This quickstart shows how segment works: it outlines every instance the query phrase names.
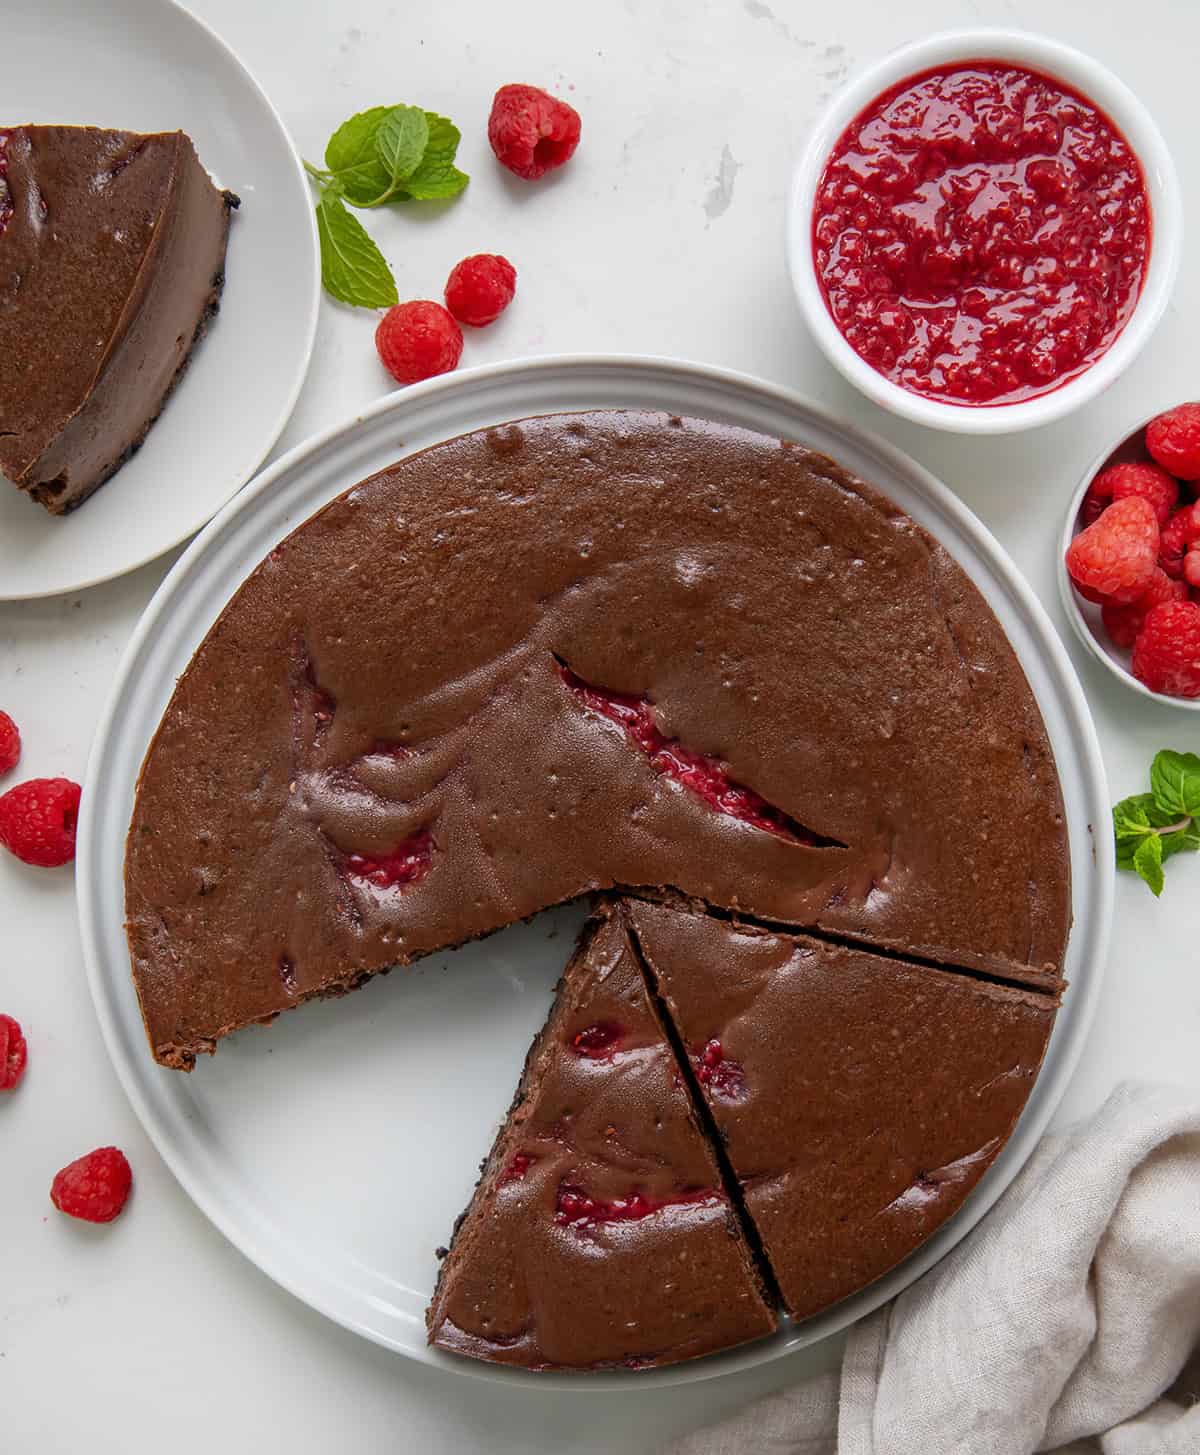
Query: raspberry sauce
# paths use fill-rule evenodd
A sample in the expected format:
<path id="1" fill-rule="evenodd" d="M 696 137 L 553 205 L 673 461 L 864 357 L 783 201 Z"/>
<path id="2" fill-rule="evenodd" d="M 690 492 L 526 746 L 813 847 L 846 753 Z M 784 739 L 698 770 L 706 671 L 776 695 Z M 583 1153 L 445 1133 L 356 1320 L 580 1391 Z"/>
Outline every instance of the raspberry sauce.
<path id="1" fill-rule="evenodd" d="M 375 856 L 352 854 L 346 858 L 346 868 L 351 876 L 382 889 L 390 889 L 413 883 L 423 878 L 431 866 L 434 843 L 429 829 L 421 829 L 402 842 L 391 853 Z"/>
<path id="2" fill-rule="evenodd" d="M 602 1223 L 623 1222 L 640 1220 L 665 1207 L 714 1201 L 718 1195 L 711 1189 L 692 1189 L 681 1191 L 672 1197 L 657 1199 L 636 1191 L 626 1197 L 608 1201 L 593 1198 L 578 1187 L 563 1183 L 559 1188 L 556 1199 L 556 1221 L 561 1224 L 581 1228 Z"/>
<path id="3" fill-rule="evenodd" d="M 622 1028 L 613 1021 L 601 1021 L 584 1028 L 570 1037 L 570 1047 L 576 1054 L 589 1059 L 607 1059 L 614 1053 L 623 1034 Z"/>
<path id="4" fill-rule="evenodd" d="M 654 770 L 681 784 L 718 812 L 734 817 L 759 829 L 810 846 L 829 846 L 836 843 L 803 827 L 752 790 L 731 780 L 723 763 L 665 736 L 657 726 L 652 703 L 638 697 L 596 687 L 582 680 L 563 663 L 557 663 L 564 682 L 589 709 L 621 726 L 630 740 L 647 755 Z"/>
<path id="5" fill-rule="evenodd" d="M 699 1053 L 692 1053 L 690 1057 L 698 1082 L 709 1089 L 710 1094 L 727 1099 L 736 1099 L 745 1091 L 745 1074 L 741 1063 L 724 1056 L 721 1040 L 711 1037 Z"/>
<path id="6" fill-rule="evenodd" d="M 1050 391 L 1083 372 L 1107 350 L 1129 320 L 1144 282 L 1151 244 L 1150 209 L 1141 165 L 1115 124 L 1084 96 L 1048 76 L 997 62 L 973 61 L 935 69 L 905 80 L 876 99 L 845 131 L 833 149 L 817 190 L 813 226 L 815 268 L 830 314 L 853 349 L 884 377 L 915 394 L 949 403 L 978 406 L 1016 403 Z"/>

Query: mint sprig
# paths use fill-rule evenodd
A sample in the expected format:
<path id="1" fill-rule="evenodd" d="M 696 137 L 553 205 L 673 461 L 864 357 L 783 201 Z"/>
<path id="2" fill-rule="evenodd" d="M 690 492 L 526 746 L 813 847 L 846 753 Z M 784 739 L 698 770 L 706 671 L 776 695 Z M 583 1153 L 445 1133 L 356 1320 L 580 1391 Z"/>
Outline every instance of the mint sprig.
<path id="1" fill-rule="evenodd" d="M 1136 872 L 1158 897 L 1164 886 L 1163 863 L 1178 852 L 1200 850 L 1200 757 L 1194 754 L 1164 750 L 1155 755 L 1150 772 L 1150 792 L 1128 797 L 1113 807 L 1113 824 L 1116 841 L 1116 860 L 1118 867 Z"/>
<path id="2" fill-rule="evenodd" d="M 388 264 L 361 224 L 346 209 L 345 202 L 364 210 L 406 200 L 448 199 L 458 195 L 470 179 L 454 165 L 460 133 L 450 120 L 412 105 L 376 106 L 348 118 L 329 138 L 322 168 L 305 161 L 305 170 L 320 190 L 316 210 L 321 249 L 323 284 L 333 297 L 352 305 L 370 308 L 386 307 L 397 301 L 396 284 Z"/>

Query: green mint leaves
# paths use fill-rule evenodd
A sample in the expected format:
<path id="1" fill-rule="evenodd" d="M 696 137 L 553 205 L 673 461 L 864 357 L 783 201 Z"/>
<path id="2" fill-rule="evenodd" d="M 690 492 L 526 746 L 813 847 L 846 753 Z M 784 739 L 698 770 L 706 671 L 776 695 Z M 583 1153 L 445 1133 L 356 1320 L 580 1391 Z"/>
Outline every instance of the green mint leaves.
<path id="1" fill-rule="evenodd" d="M 398 301 L 396 283 L 386 260 L 361 224 L 344 205 L 367 209 L 398 201 L 448 199 L 459 195 L 469 180 L 454 164 L 461 133 L 448 119 L 411 105 L 376 106 L 351 117 L 330 136 L 323 169 L 304 163 L 309 176 L 320 189 L 316 212 L 321 247 L 322 279 L 327 292 L 342 302 L 366 308 L 388 307 Z"/>
<path id="2" fill-rule="evenodd" d="M 1151 791 L 1122 800 L 1113 807 L 1117 867 L 1138 873 L 1156 896 L 1161 894 L 1164 884 L 1163 864 L 1177 852 L 1200 850 L 1200 756 L 1164 750 L 1155 755 L 1150 772 Z"/>
<path id="3" fill-rule="evenodd" d="M 397 287 L 389 266 L 363 226 L 345 207 L 338 192 L 332 188 L 322 190 L 316 209 L 321 258 L 322 281 L 325 288 L 334 298 L 351 305 L 372 308 L 386 308 L 398 302 Z"/>

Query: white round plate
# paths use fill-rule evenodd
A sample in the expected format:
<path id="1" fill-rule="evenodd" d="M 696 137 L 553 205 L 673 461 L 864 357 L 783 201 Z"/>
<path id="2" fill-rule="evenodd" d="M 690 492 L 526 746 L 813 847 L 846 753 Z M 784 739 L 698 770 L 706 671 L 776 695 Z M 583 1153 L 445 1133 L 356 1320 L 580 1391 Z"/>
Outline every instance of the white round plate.
<path id="1" fill-rule="evenodd" d="M 76 590 L 125 573 L 162 553 L 199 529 L 255 473 L 291 414 L 311 357 L 319 298 L 319 257 L 312 203 L 299 159 L 277 114 L 254 79 L 214 33 L 170 0 L 108 0 L 101 6 L 73 0 L 5 0 L 2 23 L 5 63 L 0 122 L 86 124 L 146 132 L 181 129 L 192 138 L 202 163 L 220 185 L 238 193 L 243 204 L 232 220 L 221 309 L 140 450 L 92 497 L 67 517 L 53 517 L 0 476 L 0 600 L 23 599 Z"/>
<path id="2" fill-rule="evenodd" d="M 1071 984 L 1039 1079 L 1014 1138 L 959 1215 L 898 1269 L 830 1312 L 743 1350 L 658 1372 L 551 1377 L 551 1385 L 693 1380 L 772 1359 L 839 1329 L 897 1293 L 947 1252 L 985 1212 L 1027 1157 L 1066 1087 L 1098 996 L 1111 914 L 1114 856 L 1105 838 L 1109 799 L 1092 722 L 1068 658 L 1036 598 L 993 538 L 947 489 L 906 456 L 783 390 L 731 373 L 661 359 L 570 357 L 492 366 L 443 377 L 384 398 L 353 420 L 298 447 L 267 470 L 203 532 L 168 575 L 134 634 L 100 725 L 89 765 L 78 837 L 78 903 L 90 986 L 114 1065 L 149 1134 L 193 1199 L 244 1253 L 283 1285 L 340 1323 L 413 1358 L 492 1377 L 527 1378 L 427 1349 L 423 1317 L 437 1271 L 433 1248 L 447 1241 L 510 1097 L 583 913 L 578 907 L 553 913 L 366 987 L 343 1001 L 307 1004 L 273 1025 L 236 1034 L 189 1076 L 158 1067 L 148 1052 L 130 974 L 123 928 L 122 858 L 139 765 L 178 676 L 228 597 L 280 539 L 334 496 L 405 454 L 468 431 L 529 415 L 602 407 L 638 407 L 706 417 L 815 445 L 882 489 L 943 541 L 976 581 L 1005 625 L 1039 700 L 1060 766 L 1071 840 L 1075 924 L 1066 965 Z"/>

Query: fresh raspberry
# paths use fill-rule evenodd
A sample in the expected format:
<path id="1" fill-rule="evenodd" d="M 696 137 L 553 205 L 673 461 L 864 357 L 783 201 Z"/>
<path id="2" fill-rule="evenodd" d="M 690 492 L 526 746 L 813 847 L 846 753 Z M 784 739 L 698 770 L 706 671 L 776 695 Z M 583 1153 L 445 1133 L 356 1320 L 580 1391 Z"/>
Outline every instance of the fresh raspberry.
<path id="1" fill-rule="evenodd" d="M 512 300 L 515 291 L 516 273 L 510 262 L 501 255 L 477 254 L 465 258 L 454 267 L 447 281 L 444 294 L 447 308 L 460 323 L 481 327 L 493 322 Z"/>
<path id="2" fill-rule="evenodd" d="M 579 115 L 569 104 L 539 88 L 520 84 L 502 86 L 495 95 L 488 123 L 488 138 L 496 158 L 510 171 L 527 180 L 534 180 L 567 162 L 573 154 L 580 140 L 581 124 Z"/>
<path id="3" fill-rule="evenodd" d="M 1161 530 L 1159 553 L 1159 564 L 1168 575 L 1177 579 L 1183 576 L 1185 551 L 1192 542 L 1200 539 L 1200 509 L 1193 503 L 1176 511 Z"/>
<path id="4" fill-rule="evenodd" d="M 18 1085 L 25 1071 L 27 1051 L 26 1041 L 19 1023 L 8 1015 L 0 1014 L 0 1091 L 11 1091 Z"/>
<path id="5" fill-rule="evenodd" d="M 116 1218 L 124 1207 L 132 1187 L 132 1174 L 128 1160 L 118 1148 L 109 1146 L 94 1150 L 59 1171 L 53 1181 L 50 1195 L 53 1203 L 62 1212 L 79 1219 L 95 1223 L 107 1223 Z"/>
<path id="6" fill-rule="evenodd" d="M 377 327 L 375 339 L 380 359 L 391 374 L 400 384 L 408 384 L 453 370 L 459 362 L 463 342 L 461 329 L 444 307 L 432 301 L 419 300 L 396 305 L 389 309 Z"/>
<path id="7" fill-rule="evenodd" d="M 18 763 L 21 752 L 21 738 L 16 724 L 6 712 L 0 711 L 0 775 L 10 772 Z"/>
<path id="8" fill-rule="evenodd" d="M 1108 470 L 1100 472 L 1091 482 L 1084 496 L 1080 511 L 1081 529 L 1091 525 L 1096 521 L 1111 502 L 1112 481 Z"/>
<path id="9" fill-rule="evenodd" d="M 1157 465 L 1145 462 L 1127 462 L 1113 465 L 1104 470 L 1091 487 L 1098 494 L 1106 493 L 1114 502 L 1134 496 L 1144 497 L 1153 507 L 1160 526 L 1165 524 L 1178 504 L 1179 488 L 1177 480 Z"/>
<path id="10" fill-rule="evenodd" d="M 1111 602 L 1128 603 L 1137 599 L 1148 587 L 1153 576 L 1159 549 L 1159 526 L 1152 506 L 1143 498 L 1135 496 L 1112 504 L 1095 523 L 1073 538 L 1066 554 L 1066 565 L 1071 578 L 1084 591 L 1097 593 Z"/>
<path id="11" fill-rule="evenodd" d="M 1135 642 L 1132 659 L 1132 673 L 1152 691 L 1180 697 L 1200 697 L 1200 604 L 1189 600 L 1158 605 L 1148 614 L 1142 631 Z"/>
<path id="12" fill-rule="evenodd" d="M 1155 461 L 1177 478 L 1190 481 L 1200 480 L 1200 401 L 1182 404 L 1160 415 L 1150 422 L 1146 428 L 1146 446 Z"/>
<path id="13" fill-rule="evenodd" d="M 1182 581 L 1172 579 L 1161 568 L 1157 568 L 1149 586 L 1138 600 L 1128 605 L 1104 604 L 1102 610 L 1102 620 L 1107 633 L 1115 645 L 1126 648 L 1132 647 L 1143 626 L 1147 614 L 1155 606 L 1167 601 L 1188 599 L 1187 585 Z"/>
<path id="14" fill-rule="evenodd" d="M 1183 567 L 1183 582 L 1178 583 L 1200 590 L 1200 548 L 1193 544 L 1189 548 L 1184 558 Z"/>
<path id="15" fill-rule="evenodd" d="M 77 819 L 81 790 L 78 784 L 63 778 L 29 780 L 14 787 L 0 797 L 0 843 L 25 863 L 45 867 L 59 866 L 74 858 Z"/>

